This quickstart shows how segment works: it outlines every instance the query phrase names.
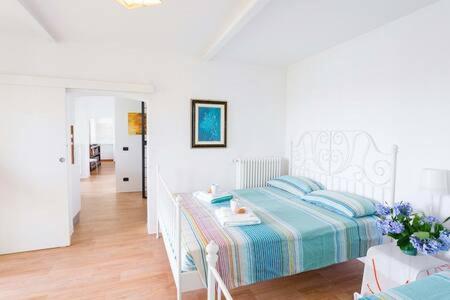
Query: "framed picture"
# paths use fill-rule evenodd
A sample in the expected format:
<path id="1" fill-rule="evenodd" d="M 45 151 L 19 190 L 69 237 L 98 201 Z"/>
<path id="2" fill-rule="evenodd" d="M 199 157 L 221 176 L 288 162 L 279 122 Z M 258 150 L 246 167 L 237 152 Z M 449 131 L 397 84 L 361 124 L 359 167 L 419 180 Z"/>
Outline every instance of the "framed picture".
<path id="1" fill-rule="evenodd" d="M 192 148 L 209 147 L 226 147 L 227 141 L 227 102 L 223 101 L 195 100 L 192 100 L 192 117 L 191 140 L 191 144 Z"/>
<path id="2" fill-rule="evenodd" d="M 145 118 L 146 118 L 145 114 L 139 113 L 131 112 L 129 113 L 128 114 L 128 134 L 131 135 L 140 135 L 145 134 L 146 127 Z"/>

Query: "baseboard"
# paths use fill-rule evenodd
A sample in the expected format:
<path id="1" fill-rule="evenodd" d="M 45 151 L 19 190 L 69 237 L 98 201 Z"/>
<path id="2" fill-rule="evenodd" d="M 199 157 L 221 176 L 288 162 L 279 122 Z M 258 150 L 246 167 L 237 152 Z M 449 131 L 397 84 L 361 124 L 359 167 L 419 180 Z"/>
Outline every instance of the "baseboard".
<path id="1" fill-rule="evenodd" d="M 79 223 L 80 219 L 80 212 L 78 212 L 73 218 L 73 226 L 75 227 L 76 224 Z"/>

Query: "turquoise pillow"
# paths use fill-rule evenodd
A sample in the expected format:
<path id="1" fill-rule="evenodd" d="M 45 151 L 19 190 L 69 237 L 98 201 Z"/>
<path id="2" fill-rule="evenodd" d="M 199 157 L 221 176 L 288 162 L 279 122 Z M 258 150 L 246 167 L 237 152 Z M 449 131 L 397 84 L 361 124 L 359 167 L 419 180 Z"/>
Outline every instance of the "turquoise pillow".
<path id="1" fill-rule="evenodd" d="M 324 190 L 315 191 L 302 197 L 303 200 L 316 205 L 324 208 L 344 215 L 350 217 L 361 217 L 365 216 L 374 215 L 376 211 L 375 201 L 371 199 L 358 195 L 346 192 Z"/>
<path id="2" fill-rule="evenodd" d="M 323 190 L 324 186 L 320 183 L 316 181 L 306 177 L 295 177 L 285 175 L 287 176 L 282 176 L 275 179 L 270 180 L 266 183 L 270 186 L 278 188 L 298 196 L 303 196 L 313 191 L 319 190 Z"/>

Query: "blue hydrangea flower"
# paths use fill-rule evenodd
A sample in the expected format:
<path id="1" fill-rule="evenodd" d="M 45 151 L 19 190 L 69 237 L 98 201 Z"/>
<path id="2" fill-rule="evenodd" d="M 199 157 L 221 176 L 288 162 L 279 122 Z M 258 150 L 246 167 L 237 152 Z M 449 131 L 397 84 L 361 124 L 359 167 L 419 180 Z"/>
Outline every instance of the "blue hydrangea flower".
<path id="1" fill-rule="evenodd" d="M 440 232 L 440 234 L 439 239 L 445 243 L 450 244 L 450 231 L 446 230 L 444 230 Z"/>
<path id="2" fill-rule="evenodd" d="M 411 237 L 410 235 L 410 242 L 413 246 L 414 248 L 418 250 L 422 248 L 422 241 L 417 237 L 412 235 Z"/>
<path id="3" fill-rule="evenodd" d="M 424 218 L 424 220 L 425 222 L 430 224 L 439 222 L 439 219 L 433 216 L 428 216 Z"/>
<path id="4" fill-rule="evenodd" d="M 398 234 L 403 232 L 405 228 L 404 229 L 404 225 L 399 222 L 395 221 L 389 221 L 390 230 L 390 233 Z"/>
<path id="5" fill-rule="evenodd" d="M 443 244 L 439 241 L 434 239 L 419 239 L 419 238 L 415 236 L 410 236 L 410 241 L 414 248 L 416 248 L 419 253 L 426 255 L 434 255 L 441 251 L 442 245 Z"/>
<path id="6" fill-rule="evenodd" d="M 404 225 L 399 222 L 395 221 L 387 220 L 378 220 L 377 223 L 377 227 L 379 230 L 383 235 L 390 234 L 399 234 L 403 232 L 405 228 L 404 229 Z"/>
<path id="7" fill-rule="evenodd" d="M 385 220 L 378 220 L 376 224 L 377 228 L 382 234 L 383 235 L 387 235 L 389 232 L 389 221 Z"/>
<path id="8" fill-rule="evenodd" d="M 406 216 L 410 216 L 412 212 L 412 208 L 410 204 L 406 202 L 406 203 L 401 202 L 394 205 L 394 207 L 393 212 L 395 216 L 402 215 Z"/>
<path id="9" fill-rule="evenodd" d="M 442 245 L 440 250 L 443 251 L 449 251 L 450 249 L 450 231 L 446 230 L 445 230 L 440 233 L 439 240 L 440 241 Z"/>
<path id="10" fill-rule="evenodd" d="M 437 254 L 440 250 L 442 246 L 442 245 L 439 241 L 432 239 L 426 239 L 424 243 L 423 244 L 423 252 L 424 254 L 433 255 Z"/>
<path id="11" fill-rule="evenodd" d="M 379 203 L 377 204 L 376 205 L 376 214 L 379 216 L 386 216 L 390 214 L 390 207 L 387 206 Z"/>

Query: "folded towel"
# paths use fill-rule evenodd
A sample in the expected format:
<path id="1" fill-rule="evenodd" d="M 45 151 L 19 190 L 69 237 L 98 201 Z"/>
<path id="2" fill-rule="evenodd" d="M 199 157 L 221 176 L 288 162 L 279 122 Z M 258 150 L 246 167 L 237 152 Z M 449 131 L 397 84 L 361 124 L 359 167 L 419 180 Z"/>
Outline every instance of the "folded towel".
<path id="1" fill-rule="evenodd" d="M 225 193 L 227 192 L 213 194 L 202 191 L 198 191 L 193 193 L 193 196 L 203 201 L 213 204 L 228 201 L 232 199 L 233 197 L 234 196 L 230 193 Z"/>
<path id="2" fill-rule="evenodd" d="M 247 212 L 243 214 L 237 214 L 233 212 L 229 207 L 223 207 L 215 210 L 215 214 L 221 225 L 225 227 L 240 226 L 254 225 L 262 223 L 261 221 L 251 210 L 247 209 Z"/>

